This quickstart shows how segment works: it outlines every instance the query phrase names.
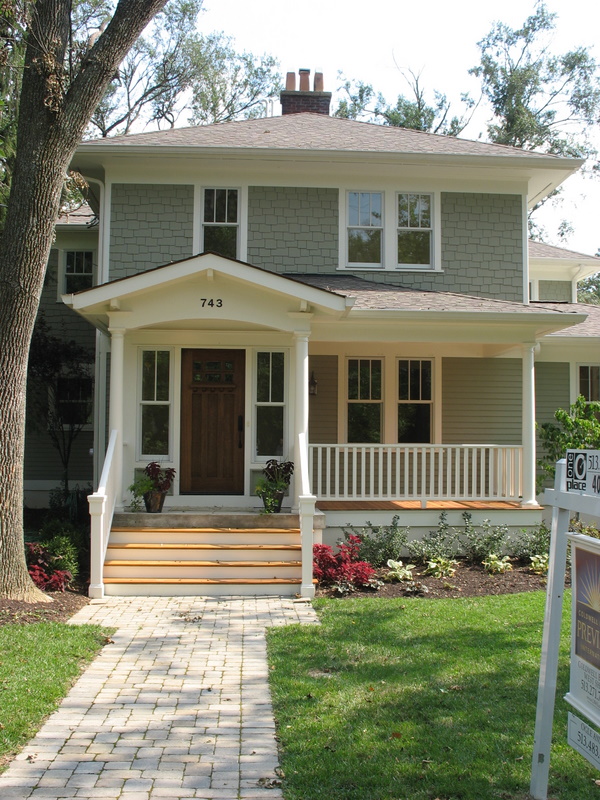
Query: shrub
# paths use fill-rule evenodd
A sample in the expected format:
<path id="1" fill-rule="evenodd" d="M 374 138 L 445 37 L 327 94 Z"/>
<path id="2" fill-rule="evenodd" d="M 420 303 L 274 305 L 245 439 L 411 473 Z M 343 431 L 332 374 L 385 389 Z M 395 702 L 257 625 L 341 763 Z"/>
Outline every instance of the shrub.
<path id="1" fill-rule="evenodd" d="M 69 537 L 65 535 L 54 536 L 50 541 L 46 543 L 46 548 L 54 557 L 53 567 L 55 571 L 61 570 L 69 572 L 74 579 L 79 573 L 78 550 Z"/>
<path id="2" fill-rule="evenodd" d="M 410 557 L 418 563 L 423 564 L 441 559 L 452 559 L 456 553 L 457 532 L 447 523 L 447 514 L 442 511 L 436 530 L 430 531 L 420 540 L 415 540 L 407 542 L 407 547 Z"/>
<path id="3" fill-rule="evenodd" d="M 513 557 L 520 561 L 529 561 L 532 556 L 545 554 L 549 552 L 550 544 L 550 530 L 543 522 L 540 526 L 532 530 L 522 529 L 518 537 L 514 539 L 511 548 Z"/>
<path id="4" fill-rule="evenodd" d="M 360 539 L 350 534 L 347 541 L 339 544 L 337 554 L 330 545 L 313 545 L 313 574 L 320 585 L 333 586 L 342 594 L 355 590 L 361 586 L 377 589 L 381 583 L 376 578 L 375 570 L 371 564 L 359 560 L 358 555 L 360 548 Z"/>
<path id="5" fill-rule="evenodd" d="M 368 520 L 363 528 L 357 529 L 352 527 L 348 530 L 344 530 L 346 541 L 351 537 L 357 538 L 360 542 L 359 549 L 359 555 L 360 559 L 369 563 L 374 567 L 378 568 L 384 566 L 389 559 L 398 560 L 407 544 L 408 536 L 408 528 L 398 526 L 399 518 L 396 514 L 389 525 L 375 526 Z"/>
<path id="6" fill-rule="evenodd" d="M 62 591 L 71 583 L 73 575 L 68 570 L 61 568 L 59 558 L 52 553 L 47 547 L 35 542 L 29 542 L 25 544 L 26 558 L 29 574 L 36 585 L 43 590 Z"/>
<path id="7" fill-rule="evenodd" d="M 461 533 L 461 546 L 465 559 L 473 563 L 481 563 L 492 554 L 500 553 L 504 550 L 509 538 L 507 525 L 492 526 L 489 520 L 484 520 L 480 528 L 473 525 L 470 512 L 464 512 L 462 516 L 465 524 L 464 529 Z"/>
<path id="8" fill-rule="evenodd" d="M 53 517 L 45 520 L 38 534 L 38 541 L 46 544 L 57 538 L 63 539 L 67 538 L 72 546 L 68 547 L 69 559 L 74 552 L 75 556 L 70 567 L 65 567 L 75 575 L 87 576 L 89 572 L 89 546 L 90 536 L 89 519 L 87 525 L 81 525 L 77 526 L 63 519 Z"/>

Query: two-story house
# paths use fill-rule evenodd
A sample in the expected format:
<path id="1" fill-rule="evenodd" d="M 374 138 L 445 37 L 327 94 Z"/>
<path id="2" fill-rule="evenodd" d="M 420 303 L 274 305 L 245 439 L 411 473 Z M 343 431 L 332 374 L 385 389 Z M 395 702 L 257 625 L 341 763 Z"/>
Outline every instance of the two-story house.
<path id="1" fill-rule="evenodd" d="M 519 527 L 541 520 L 535 485 L 535 426 L 581 393 L 598 396 L 600 309 L 576 305 L 576 280 L 598 270 L 599 259 L 528 242 L 527 211 L 579 168 L 582 162 L 500 146 L 329 117 L 329 99 L 318 74 L 312 91 L 305 70 L 298 89 L 292 73 L 282 97 L 282 116 L 86 141 L 79 146 L 72 166 L 88 179 L 97 226 L 58 226 L 56 259 L 59 292 L 65 304 L 96 328 L 94 445 L 97 493 L 91 499 L 95 530 L 91 593 L 204 592 L 209 584 L 228 592 L 259 590 L 240 578 L 206 578 L 199 555 L 230 540 L 217 530 L 257 513 L 256 480 L 268 458 L 292 459 L 296 468 L 284 519 L 302 530 L 301 593 L 311 594 L 310 554 L 315 526 L 330 540 L 342 524 L 389 521 L 394 512 L 415 528 L 433 527 L 442 508 L 458 521 L 463 509 Z M 214 535 L 198 533 L 187 576 L 179 580 L 173 562 L 152 566 L 167 534 L 157 532 L 137 567 L 125 565 L 129 532 L 110 533 L 113 511 L 126 509 L 133 476 L 152 459 L 176 468 L 178 476 L 160 521 L 216 529 Z M 112 569 L 102 572 L 106 552 L 120 542 Z M 244 574 L 266 583 L 275 567 L 253 573 L 249 565 Z"/>

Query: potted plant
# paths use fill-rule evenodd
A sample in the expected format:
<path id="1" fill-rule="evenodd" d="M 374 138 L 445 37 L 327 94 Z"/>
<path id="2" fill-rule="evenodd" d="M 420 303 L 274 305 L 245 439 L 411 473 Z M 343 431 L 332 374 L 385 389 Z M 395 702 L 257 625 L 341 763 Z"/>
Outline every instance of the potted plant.
<path id="1" fill-rule="evenodd" d="M 171 487 L 176 471 L 173 467 L 161 467 L 158 462 L 151 462 L 143 469 L 143 475 L 136 479 L 129 489 L 133 496 L 131 509 L 135 511 L 141 510 L 141 500 L 143 499 L 146 511 L 150 513 L 157 513 L 162 512 L 165 497 Z"/>
<path id="2" fill-rule="evenodd" d="M 256 488 L 256 494 L 262 499 L 265 513 L 280 513 L 283 498 L 289 486 L 294 470 L 294 463 L 290 461 L 284 461 L 280 462 L 275 459 L 270 459 L 265 465 L 263 472 L 263 478 L 259 479 Z"/>

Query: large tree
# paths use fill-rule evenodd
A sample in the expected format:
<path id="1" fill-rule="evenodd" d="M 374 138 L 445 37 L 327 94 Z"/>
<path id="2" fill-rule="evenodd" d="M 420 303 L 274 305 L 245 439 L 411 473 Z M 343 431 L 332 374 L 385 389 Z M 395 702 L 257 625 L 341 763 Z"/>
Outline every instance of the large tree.
<path id="1" fill-rule="evenodd" d="M 31 601 L 46 598 L 30 581 L 23 553 L 23 473 L 25 414 L 25 392 L 28 355 L 67 168 L 78 144 L 119 65 L 148 23 L 165 6 L 166 0 L 119 0 L 105 29 L 75 63 L 68 60 L 72 28 L 71 0 L 38 0 L 34 3 L 2 3 L 2 10 L 15 26 L 21 25 L 24 33 L 25 50 L 18 115 L 15 158 L 5 224 L 0 243 L 0 596 Z M 18 21 L 15 8 L 22 17 Z"/>

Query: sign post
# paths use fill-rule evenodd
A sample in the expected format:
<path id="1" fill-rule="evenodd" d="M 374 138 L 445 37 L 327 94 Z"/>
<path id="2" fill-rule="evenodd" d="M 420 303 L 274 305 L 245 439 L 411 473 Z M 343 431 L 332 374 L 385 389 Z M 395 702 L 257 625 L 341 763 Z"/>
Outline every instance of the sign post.
<path id="1" fill-rule="evenodd" d="M 557 462 L 555 489 L 545 491 L 545 500 L 553 507 L 549 567 L 543 634 L 530 789 L 530 793 L 535 800 L 547 800 L 551 742 L 554 714 L 561 624 L 568 538 L 578 540 L 591 538 L 569 535 L 570 513 L 577 512 L 600 519 L 600 451 L 573 450 L 567 452 L 567 458 Z M 574 748 L 580 752 L 587 747 L 581 741 L 592 742 L 589 752 L 593 754 L 596 740 L 579 727 L 579 737 L 576 728 L 578 723 L 585 724 L 572 715 L 574 721 L 569 728 L 569 742 L 572 736 L 582 746 Z M 570 702 L 575 693 L 571 690 L 566 699 Z M 589 634 L 582 630 L 582 636 Z"/>

